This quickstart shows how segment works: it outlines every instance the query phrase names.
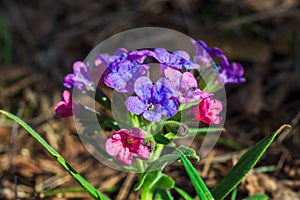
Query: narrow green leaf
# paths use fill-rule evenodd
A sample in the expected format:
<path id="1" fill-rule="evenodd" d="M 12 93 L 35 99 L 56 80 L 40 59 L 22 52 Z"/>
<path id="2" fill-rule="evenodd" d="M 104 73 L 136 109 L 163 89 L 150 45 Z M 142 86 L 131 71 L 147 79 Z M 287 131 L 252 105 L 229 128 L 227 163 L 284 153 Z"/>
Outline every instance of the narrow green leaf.
<path id="1" fill-rule="evenodd" d="M 180 151 L 181 155 L 181 159 L 183 163 L 187 173 L 188 174 L 190 178 L 200 199 L 201 200 L 212 200 L 214 199 L 211 193 L 203 180 L 199 175 L 197 171 L 192 164 L 184 154 Z"/>
<path id="2" fill-rule="evenodd" d="M 264 194 L 257 194 L 253 195 L 249 197 L 242 199 L 245 200 L 268 200 L 268 196 Z"/>
<path id="3" fill-rule="evenodd" d="M 63 157 L 50 146 L 43 138 L 28 125 L 26 123 L 16 116 L 8 112 L 1 110 L 0 109 L 0 113 L 1 113 L 12 119 L 22 126 L 29 133 L 50 153 L 65 170 L 69 172 L 71 176 L 73 176 L 89 193 L 94 199 L 107 200 L 108 200 L 108 198 L 91 185 L 66 162 Z"/>
<path id="4" fill-rule="evenodd" d="M 212 190 L 212 193 L 215 199 L 224 199 L 242 180 L 246 175 L 255 165 L 272 142 L 277 135 L 285 129 L 290 127 L 290 125 L 282 125 L 276 132 L 272 133 L 263 139 L 254 146 L 247 151 L 239 160 L 237 164 L 233 167 L 226 177 Z"/>
<path id="5" fill-rule="evenodd" d="M 179 195 L 183 198 L 185 199 L 183 200 L 194 200 L 194 198 L 193 198 L 185 191 L 175 186 L 174 188 Z"/>
<path id="6" fill-rule="evenodd" d="M 232 192 L 231 196 L 231 200 L 236 200 L 238 190 L 237 192 L 237 188 L 235 188 Z"/>
<path id="7" fill-rule="evenodd" d="M 146 170 L 147 171 L 151 171 L 160 169 L 162 170 L 165 166 L 171 162 L 173 162 L 180 159 L 180 153 L 176 150 L 173 151 L 173 152 L 162 156 L 156 160 L 150 163 Z M 183 153 L 189 158 L 191 158 L 199 160 L 199 156 L 196 153 L 194 149 L 181 145 L 178 149 Z"/>

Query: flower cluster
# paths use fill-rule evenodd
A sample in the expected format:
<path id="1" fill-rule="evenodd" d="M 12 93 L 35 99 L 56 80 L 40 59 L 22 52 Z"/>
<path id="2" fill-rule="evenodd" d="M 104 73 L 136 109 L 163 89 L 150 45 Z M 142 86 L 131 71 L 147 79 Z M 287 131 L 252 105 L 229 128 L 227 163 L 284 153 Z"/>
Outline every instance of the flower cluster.
<path id="1" fill-rule="evenodd" d="M 214 91 L 206 91 L 199 83 L 199 74 L 201 74 L 201 70 L 212 68 L 217 75 L 216 79 L 211 84 L 220 84 L 225 85 L 231 83 L 240 83 L 245 81 L 243 75 L 244 71 L 242 65 L 236 62 L 230 63 L 222 50 L 216 47 L 209 48 L 205 42 L 192 40 L 196 50 L 194 59 L 185 51 L 181 50 L 172 52 L 162 48 L 148 49 L 129 51 L 123 48 L 118 49 L 113 55 L 105 54 L 99 54 L 92 65 L 79 61 L 75 62 L 73 66 L 73 73 L 66 76 L 64 82 L 65 88 L 76 88 L 85 93 L 95 92 L 98 85 L 95 80 L 113 89 L 117 92 L 127 94 L 127 98 L 124 105 L 133 116 L 137 116 L 144 124 L 148 122 L 155 123 L 159 123 L 169 118 L 174 116 L 183 109 L 189 109 L 189 113 L 193 114 L 193 120 L 203 122 L 207 124 L 220 124 L 223 118 L 219 116 L 222 111 L 222 103 L 218 100 L 214 98 Z M 150 156 L 150 149 L 148 144 L 145 144 L 145 133 L 148 130 L 141 130 L 139 126 L 128 131 L 127 129 L 121 129 L 113 133 L 112 137 L 107 140 L 105 149 L 109 155 L 114 157 L 124 165 L 132 165 L 134 158 L 138 158 L 142 160 L 147 160 Z M 58 103 L 55 108 L 56 114 L 60 117 L 72 116 L 72 101 L 70 93 L 65 91 L 63 96 L 64 101 Z M 150 79 L 151 67 L 150 62 L 159 64 L 160 68 L 159 72 L 161 77 L 154 81 Z M 221 61 L 219 64 L 213 62 L 214 57 Z M 102 74 L 102 78 L 96 77 Z M 138 125 L 135 119 L 134 125 Z"/>

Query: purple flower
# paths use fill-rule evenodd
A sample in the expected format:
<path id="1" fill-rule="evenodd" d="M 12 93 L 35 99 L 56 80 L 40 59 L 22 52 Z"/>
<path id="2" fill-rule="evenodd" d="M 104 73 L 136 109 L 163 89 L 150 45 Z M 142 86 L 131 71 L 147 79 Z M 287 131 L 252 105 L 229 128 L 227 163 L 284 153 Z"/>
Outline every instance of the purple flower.
<path id="1" fill-rule="evenodd" d="M 127 93 L 125 92 L 132 93 L 134 92 L 134 84 L 137 78 L 146 75 L 150 67 L 150 66 L 143 64 L 141 65 L 137 63 L 133 63 L 127 60 L 123 60 L 125 61 L 120 61 L 113 69 L 110 73 L 108 73 L 104 79 L 105 84 L 110 87 L 113 88 L 117 91 Z"/>
<path id="2" fill-rule="evenodd" d="M 115 57 L 113 62 L 109 63 L 109 66 L 110 70 L 114 70 L 114 68 L 118 66 L 119 62 L 125 61 L 125 60 L 129 61 L 133 63 L 137 62 L 140 64 L 142 64 L 145 60 L 147 57 L 154 56 L 154 54 L 152 51 L 148 50 L 141 50 L 129 51 L 124 48 L 120 48 L 115 52 L 114 57 Z"/>
<path id="3" fill-rule="evenodd" d="M 116 157 L 118 161 L 125 165 L 132 165 L 133 160 L 134 158 L 138 158 L 144 160 L 145 160 L 149 159 L 150 155 L 150 150 L 148 146 L 144 146 L 143 144 L 144 140 L 144 134 L 141 130 L 137 128 L 134 128 L 129 131 L 125 129 L 120 129 L 120 130 L 113 133 L 112 137 L 107 140 L 105 145 L 106 151 L 109 155 Z"/>
<path id="4" fill-rule="evenodd" d="M 247 80 L 243 77 L 242 77 L 244 73 L 244 70 L 241 64 L 235 62 L 229 63 L 226 57 L 222 57 L 221 68 L 218 77 L 218 81 L 219 81 L 225 85 L 225 84 L 232 83 L 241 83 L 246 81 Z"/>
<path id="5" fill-rule="evenodd" d="M 178 99 L 179 103 L 189 103 L 193 102 L 212 96 L 212 94 L 205 92 L 202 91 L 198 88 L 197 81 L 192 73 L 188 72 L 181 73 L 180 71 L 171 68 L 167 68 L 164 73 L 165 73 L 166 78 L 170 80 L 172 82 L 174 90 L 174 96 Z"/>
<path id="6" fill-rule="evenodd" d="M 199 65 L 190 61 L 189 62 L 190 57 L 188 53 L 184 51 L 177 51 L 173 53 L 169 53 L 166 49 L 161 48 L 157 48 L 153 50 L 155 54 L 154 57 L 160 63 L 162 67 L 162 71 L 163 71 L 168 67 L 170 67 L 176 69 L 182 69 L 183 67 L 189 70 L 192 69 L 198 69 L 199 67 Z"/>
<path id="7" fill-rule="evenodd" d="M 54 109 L 56 113 L 56 114 L 59 118 L 68 117 L 73 115 L 72 102 L 71 93 L 69 91 L 65 90 L 62 95 L 62 97 L 63 101 L 58 102 Z"/>
<path id="8" fill-rule="evenodd" d="M 84 63 L 85 62 L 78 61 L 73 64 L 73 73 L 66 76 L 64 80 L 64 86 L 67 88 L 71 88 L 75 87 L 85 92 L 88 91 L 94 91 L 94 83 L 92 82 L 89 70 L 89 65 Z"/>
<path id="9" fill-rule="evenodd" d="M 151 81 L 148 77 L 144 76 L 137 79 L 134 86 L 134 90 L 137 96 L 131 96 L 127 98 L 126 105 L 128 110 L 137 115 L 143 114 L 143 116 L 147 121 L 157 122 L 161 121 L 161 115 L 168 117 L 174 116 L 177 112 L 178 108 L 178 102 L 173 98 L 173 91 L 172 84 L 169 80 L 165 78 L 161 78 L 153 85 Z"/>
<path id="10" fill-rule="evenodd" d="M 195 58 L 196 63 L 199 63 L 202 68 L 207 68 L 211 66 L 212 66 L 213 61 L 212 58 L 222 56 L 223 54 L 222 50 L 216 47 L 209 48 L 205 42 L 201 40 L 195 41 L 196 40 L 191 40 L 191 41 L 194 45 L 196 49 L 196 53 Z"/>
<path id="11" fill-rule="evenodd" d="M 201 66 L 205 67 L 209 67 L 210 66 L 214 67 L 217 65 L 212 64 L 212 58 L 218 57 L 221 58 L 221 64 L 219 69 L 218 70 L 218 81 L 222 83 L 224 85 L 230 83 L 238 83 L 245 82 L 246 78 L 242 77 L 244 73 L 244 70 L 241 64 L 235 62 L 231 63 L 230 64 L 226 56 L 224 55 L 222 50 L 217 47 L 208 47 L 206 43 L 205 42 L 200 40 L 196 42 L 196 41 L 192 40 L 192 43 L 195 45 L 196 49 L 196 58 L 195 58 L 197 63 L 201 63 Z M 201 46 L 202 48 L 199 47 Z"/>

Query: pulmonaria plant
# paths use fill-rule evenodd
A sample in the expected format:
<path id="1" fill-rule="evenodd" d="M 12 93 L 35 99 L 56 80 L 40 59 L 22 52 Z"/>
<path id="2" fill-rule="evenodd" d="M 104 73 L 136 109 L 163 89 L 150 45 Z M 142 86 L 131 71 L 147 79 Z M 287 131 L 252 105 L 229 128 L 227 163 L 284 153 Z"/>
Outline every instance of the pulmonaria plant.
<path id="1" fill-rule="evenodd" d="M 222 102 L 215 97 L 216 89 L 215 85 L 219 84 L 224 85 L 231 83 L 240 83 L 245 81 L 243 67 L 237 62 L 230 63 L 222 50 L 216 47 L 209 48 L 205 42 L 191 40 L 195 47 L 195 54 L 194 59 L 184 50 L 171 52 L 164 48 L 142 49 L 132 51 L 121 48 L 111 55 L 103 53 L 98 54 L 96 58 L 91 63 L 78 61 L 73 64 L 73 73 L 67 75 L 64 80 L 64 85 L 68 90 L 73 88 L 82 93 L 94 97 L 91 93 L 96 95 L 94 99 L 107 108 L 111 109 L 111 106 L 107 106 L 107 102 L 114 101 L 107 97 L 112 96 L 107 89 L 111 87 L 111 91 L 124 95 L 126 99 L 117 106 L 125 108 L 126 112 L 118 114 L 129 116 L 130 119 L 123 123 L 115 122 L 107 110 L 107 115 L 100 115 L 98 111 L 94 111 L 103 130 L 113 130 L 112 134 L 105 142 L 105 153 L 99 152 L 108 158 L 109 162 L 121 164 L 126 170 L 130 165 L 132 170 L 140 173 L 141 188 L 149 187 L 143 181 L 144 176 L 154 168 L 159 171 L 158 180 L 164 176 L 161 171 L 167 164 L 181 157 L 176 151 L 186 152 L 189 157 L 198 158 L 194 150 L 185 146 L 178 146 L 173 139 L 190 137 L 196 131 L 189 127 L 190 122 L 184 123 L 180 121 L 180 117 L 186 113 L 192 116 L 193 124 L 198 124 L 196 130 L 201 133 L 203 125 L 221 124 L 223 119 L 220 115 L 223 109 Z M 91 109 L 80 105 L 80 102 L 73 103 L 70 92 L 64 91 L 63 100 L 56 105 L 55 110 L 57 117 L 64 117 L 72 116 L 74 108 Z M 215 74 L 215 79 L 203 85 L 203 77 L 201 77 L 205 70 Z M 173 155 L 167 158 L 161 155 L 165 146 L 174 149 Z M 153 190 L 148 188 L 142 195 L 142 199 L 150 199 L 148 195 L 152 198 Z M 79 119 L 88 131 L 91 127 L 87 125 L 88 119 Z M 152 79 L 151 73 L 159 74 L 160 78 Z M 218 59 L 221 63 L 213 63 L 214 58 Z M 152 66 L 159 66 L 159 69 L 152 70 Z M 106 94 L 100 91 L 105 87 Z M 92 133 L 83 137 L 92 137 Z M 94 132 L 101 132 L 98 130 L 90 130 Z"/>

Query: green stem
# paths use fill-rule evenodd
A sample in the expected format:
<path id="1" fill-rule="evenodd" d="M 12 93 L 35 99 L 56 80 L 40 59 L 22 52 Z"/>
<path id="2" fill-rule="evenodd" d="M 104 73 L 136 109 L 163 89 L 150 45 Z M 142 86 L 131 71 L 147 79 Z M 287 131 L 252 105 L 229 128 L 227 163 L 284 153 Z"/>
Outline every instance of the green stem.
<path id="1" fill-rule="evenodd" d="M 143 173 L 144 171 L 144 164 L 142 160 L 137 158 L 136 161 L 138 172 L 139 173 Z"/>
<path id="2" fill-rule="evenodd" d="M 147 188 L 142 188 L 141 193 L 141 200 L 152 200 L 153 198 L 153 192 Z"/>
<path id="3" fill-rule="evenodd" d="M 164 146 L 165 145 L 159 144 L 157 144 L 156 147 L 155 151 L 152 157 L 152 160 L 151 161 L 157 160 L 160 156 L 163 150 Z"/>

